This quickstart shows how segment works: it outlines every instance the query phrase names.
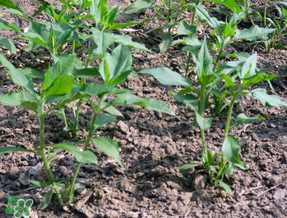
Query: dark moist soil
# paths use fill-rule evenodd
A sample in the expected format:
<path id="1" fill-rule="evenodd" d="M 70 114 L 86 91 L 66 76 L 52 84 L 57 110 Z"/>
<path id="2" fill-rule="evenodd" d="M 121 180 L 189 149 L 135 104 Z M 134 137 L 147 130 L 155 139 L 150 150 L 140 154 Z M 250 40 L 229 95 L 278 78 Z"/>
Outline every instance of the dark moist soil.
<path id="1" fill-rule="evenodd" d="M 0 217 L 6 218 L 3 212 L 4 204 L 8 195 L 18 195 L 34 199 L 34 204 L 31 217 L 55 218 L 60 217 L 74 218 L 87 217 L 91 218 L 98 217 L 164 218 L 171 217 L 287 217 L 287 114 L 285 109 L 264 108 L 256 101 L 247 98 L 243 99 L 241 112 L 251 115 L 262 114 L 267 120 L 257 124 L 251 124 L 238 127 L 232 132 L 240 138 L 242 149 L 242 157 L 249 168 L 245 171 L 236 171 L 231 181 L 233 193 L 228 194 L 209 185 L 204 175 L 198 174 L 190 182 L 179 173 L 178 167 L 190 161 L 199 159 L 201 149 L 198 128 L 194 125 L 193 112 L 186 107 L 176 104 L 172 98 L 168 96 L 168 90 L 151 78 L 134 76 L 124 86 L 133 90 L 137 95 L 151 97 L 167 101 L 176 112 L 176 117 L 136 108 L 121 108 L 124 118 L 116 123 L 101 130 L 98 135 L 111 136 L 120 143 L 123 167 L 118 166 L 111 160 L 99 155 L 100 162 L 99 166 L 84 166 L 80 174 L 78 196 L 74 207 L 61 210 L 55 204 L 43 211 L 37 209 L 46 190 L 35 189 L 31 185 L 30 180 L 44 180 L 41 163 L 34 155 L 23 153 L 4 155 L 0 156 Z M 30 148 L 38 142 L 38 123 L 34 114 L 23 110 L 0 106 L 0 146 L 15 145 L 21 145 Z M 276 92 L 283 97 L 287 97 L 287 86 L 286 71 L 287 65 L 286 50 L 273 50 L 268 53 L 258 52 L 260 66 L 264 69 L 274 72 L 281 76 L 282 80 L 272 82 Z M 135 67 L 139 68 L 159 66 L 165 65 L 180 72 L 184 70 L 184 60 L 179 52 L 170 51 L 165 54 L 148 53 L 135 54 Z M 51 144 L 71 140 L 68 135 L 63 129 L 64 124 L 56 115 L 52 115 L 47 118 L 47 143 Z M 221 148 L 223 132 L 223 120 L 216 120 L 213 127 L 207 135 L 209 147 L 217 151 Z M 73 158 L 62 155 L 58 157 L 56 166 L 54 170 L 59 177 L 65 178 L 72 174 Z M 0 72 L 1 84 L 0 92 L 4 93 L 16 89 L 7 78 L 2 68 Z M 26 53 L 20 52 L 11 59 L 20 65 L 29 65 L 32 60 Z M 85 126 L 89 119 L 84 107 L 81 119 L 81 125 Z"/>

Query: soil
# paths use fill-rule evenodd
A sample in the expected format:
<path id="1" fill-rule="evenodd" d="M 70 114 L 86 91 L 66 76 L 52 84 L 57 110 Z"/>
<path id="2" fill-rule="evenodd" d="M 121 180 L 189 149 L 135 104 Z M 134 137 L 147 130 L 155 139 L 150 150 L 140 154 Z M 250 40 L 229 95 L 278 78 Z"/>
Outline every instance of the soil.
<path id="1" fill-rule="evenodd" d="M 245 171 L 236 171 L 231 181 L 233 193 L 226 193 L 209 185 L 204 175 L 197 175 L 192 183 L 179 173 L 178 167 L 190 161 L 199 159 L 201 148 L 198 129 L 194 123 L 194 113 L 189 109 L 176 103 L 168 94 L 168 90 L 151 78 L 134 76 L 124 86 L 131 89 L 139 96 L 147 96 L 167 101 L 176 112 L 176 116 L 167 115 L 136 108 L 126 108 L 120 109 L 124 116 L 120 121 L 101 130 L 98 134 L 111 136 L 120 143 L 123 167 L 118 166 L 115 162 L 103 156 L 99 156 L 99 166 L 83 166 L 78 182 L 80 186 L 74 207 L 61 210 L 55 204 L 43 211 L 38 209 L 45 191 L 31 187 L 30 180 L 44 180 L 42 166 L 37 157 L 27 153 L 8 154 L 0 156 L 0 206 L 4 207 L 5 200 L 8 195 L 20 195 L 34 199 L 34 204 L 31 217 L 55 218 L 60 217 L 75 218 L 86 217 L 90 218 L 101 217 L 161 218 L 176 217 L 271 217 L 282 218 L 287 216 L 287 109 L 277 109 L 264 107 L 257 102 L 248 98 L 243 99 L 242 105 L 244 112 L 249 115 L 261 114 L 267 119 L 261 123 L 244 125 L 234 129 L 233 134 L 239 136 L 242 149 L 242 157 L 249 168 Z M 21 145 L 28 148 L 37 143 L 38 135 L 38 123 L 34 114 L 24 110 L 0 106 L 0 146 L 15 145 Z M 286 49 L 274 50 L 268 53 L 258 50 L 259 59 L 261 68 L 277 73 L 283 79 L 272 83 L 275 90 L 280 96 L 287 98 L 287 83 L 286 70 L 287 66 Z M 150 53 L 135 54 L 135 68 L 151 67 L 165 65 L 182 73 L 184 66 L 184 59 L 180 53 L 172 50 L 164 54 Z M 47 117 L 47 143 L 52 144 L 71 139 L 64 130 L 64 122 L 55 115 Z M 220 119 L 215 121 L 212 129 L 207 133 L 208 145 L 215 150 L 219 150 L 222 144 L 223 128 L 223 123 Z M 54 170 L 58 176 L 64 178 L 71 174 L 74 160 L 70 157 L 59 156 Z M 7 92 L 16 88 L 7 80 L 5 72 L 2 68 L 0 72 L 1 84 L 0 93 Z M 29 56 L 23 61 L 21 55 L 26 53 L 19 53 L 14 57 L 10 57 L 16 62 L 23 65 L 29 63 Z M 81 125 L 85 125 L 89 119 L 84 108 L 81 117 Z M 0 217 L 6 218 L 1 208 Z"/>

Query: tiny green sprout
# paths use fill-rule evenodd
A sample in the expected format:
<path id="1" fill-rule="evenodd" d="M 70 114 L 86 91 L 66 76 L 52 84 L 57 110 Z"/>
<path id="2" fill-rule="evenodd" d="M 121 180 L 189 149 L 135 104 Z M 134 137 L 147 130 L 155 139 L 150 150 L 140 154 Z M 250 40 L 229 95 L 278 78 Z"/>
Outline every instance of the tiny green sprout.
<path id="1" fill-rule="evenodd" d="M 5 214 L 9 215 L 13 215 L 14 218 L 29 218 L 32 206 L 33 206 L 33 200 L 31 199 L 27 199 L 20 197 L 14 196 L 10 196 L 9 195 L 8 200 L 5 210 Z"/>

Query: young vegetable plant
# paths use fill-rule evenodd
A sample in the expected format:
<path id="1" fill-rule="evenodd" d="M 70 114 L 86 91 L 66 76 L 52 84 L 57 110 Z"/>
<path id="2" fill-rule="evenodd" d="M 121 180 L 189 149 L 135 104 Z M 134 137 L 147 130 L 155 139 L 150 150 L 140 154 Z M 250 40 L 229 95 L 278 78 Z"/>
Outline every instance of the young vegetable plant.
<path id="1" fill-rule="evenodd" d="M 283 106 L 287 106 L 286 100 L 274 95 L 268 95 L 266 90 L 262 89 L 252 89 L 252 87 L 259 84 L 264 81 L 268 81 L 276 78 L 272 75 L 259 71 L 256 67 L 256 54 L 246 57 L 241 57 L 235 61 L 224 61 L 220 59 L 220 65 L 217 64 L 218 60 L 213 58 L 208 49 L 207 41 L 204 40 L 198 49 L 192 49 L 197 74 L 196 81 L 191 82 L 180 75 L 166 68 L 158 68 L 142 70 L 141 73 L 151 75 L 164 85 L 175 86 L 182 86 L 181 90 L 177 88 L 175 96 L 176 100 L 189 106 L 195 113 L 195 120 L 200 129 L 200 135 L 202 147 L 201 164 L 208 172 L 211 183 L 222 188 L 227 191 L 231 190 L 226 181 L 232 174 L 235 168 L 245 169 L 245 165 L 240 158 L 240 146 L 238 140 L 232 135 L 233 119 L 234 121 L 233 111 L 235 105 L 246 95 L 250 95 L 259 100 L 264 104 L 278 107 Z M 221 152 L 217 152 L 210 149 L 206 141 L 206 131 L 212 127 L 212 119 L 217 116 L 213 109 L 218 97 L 219 90 L 223 97 L 220 110 L 222 114 L 227 106 L 224 134 Z M 237 119 L 241 122 L 260 120 L 260 116 L 250 118 L 243 114 L 240 114 Z M 189 164 L 182 167 L 183 172 L 189 171 L 194 168 L 195 164 Z"/>

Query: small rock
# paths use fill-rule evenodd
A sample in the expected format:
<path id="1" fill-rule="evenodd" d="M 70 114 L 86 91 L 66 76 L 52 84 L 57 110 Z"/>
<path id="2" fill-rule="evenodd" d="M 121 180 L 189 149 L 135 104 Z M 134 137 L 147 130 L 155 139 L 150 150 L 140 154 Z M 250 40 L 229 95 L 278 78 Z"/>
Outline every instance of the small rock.
<path id="1" fill-rule="evenodd" d="M 6 194 L 5 192 L 1 191 L 0 192 L 0 201 L 1 201 L 5 198 Z"/>
<path id="2" fill-rule="evenodd" d="M 68 176 L 70 173 L 71 172 L 67 169 L 68 168 L 64 166 L 60 166 L 59 169 L 60 173 L 64 176 Z"/>
<path id="3" fill-rule="evenodd" d="M 127 124 L 126 125 L 123 121 L 119 121 L 117 125 L 118 125 L 118 126 L 122 132 L 127 133 L 129 132 L 129 128 Z"/>
<path id="4" fill-rule="evenodd" d="M 202 175 L 197 175 L 194 180 L 194 188 L 197 190 L 201 190 L 205 189 L 207 183 L 207 179 L 206 176 Z"/>
<path id="5" fill-rule="evenodd" d="M 30 182 L 29 178 L 25 173 L 21 173 L 19 177 L 19 181 L 22 185 L 26 186 L 30 184 Z"/>
<path id="6" fill-rule="evenodd" d="M 274 199 L 277 200 L 281 200 L 285 198 L 286 195 L 287 197 L 287 190 L 283 189 L 279 189 L 275 191 L 274 195 Z"/>
<path id="7" fill-rule="evenodd" d="M 17 178 L 18 178 L 19 170 L 19 168 L 17 167 L 11 167 L 10 171 L 9 172 L 9 178 L 13 180 Z"/>
<path id="8" fill-rule="evenodd" d="M 29 173 L 31 176 L 37 176 L 41 173 L 42 167 L 42 163 L 38 162 L 40 163 L 38 163 L 34 166 L 30 168 Z"/>

